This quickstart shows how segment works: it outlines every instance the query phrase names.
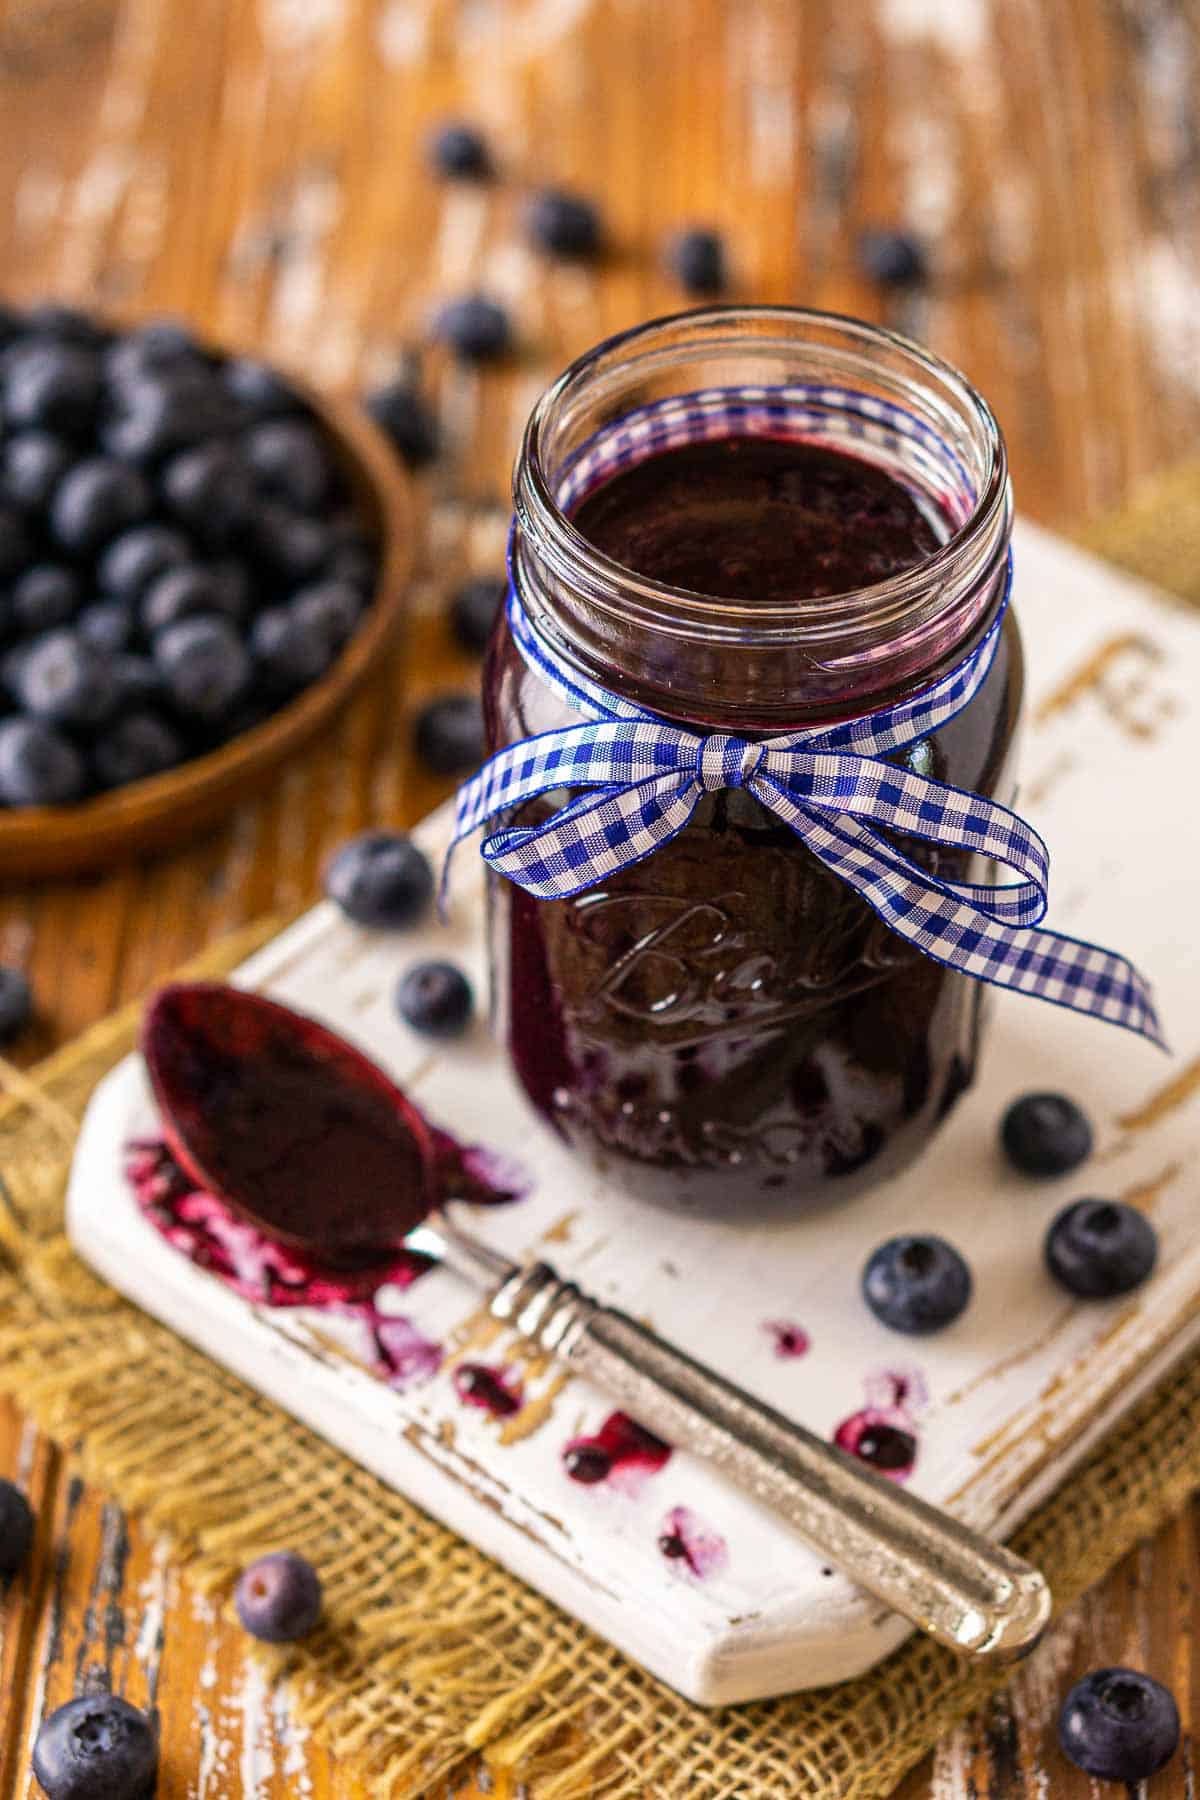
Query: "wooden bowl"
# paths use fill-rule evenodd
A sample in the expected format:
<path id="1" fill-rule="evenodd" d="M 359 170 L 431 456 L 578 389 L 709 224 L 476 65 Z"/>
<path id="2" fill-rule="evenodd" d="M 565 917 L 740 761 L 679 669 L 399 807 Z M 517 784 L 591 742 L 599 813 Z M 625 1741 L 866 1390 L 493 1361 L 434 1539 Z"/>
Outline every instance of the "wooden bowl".
<path id="1" fill-rule="evenodd" d="M 159 850 L 195 834 L 237 806 L 322 727 L 348 699 L 385 648 L 397 624 L 412 568 L 415 522 L 410 486 L 397 458 L 371 420 L 357 409 L 317 394 L 288 376 L 329 434 L 359 513 L 380 542 L 380 571 L 376 591 L 352 638 L 328 672 L 269 718 L 215 750 L 170 771 L 62 808 L 0 809 L 0 883 L 81 873 L 120 859 Z"/>

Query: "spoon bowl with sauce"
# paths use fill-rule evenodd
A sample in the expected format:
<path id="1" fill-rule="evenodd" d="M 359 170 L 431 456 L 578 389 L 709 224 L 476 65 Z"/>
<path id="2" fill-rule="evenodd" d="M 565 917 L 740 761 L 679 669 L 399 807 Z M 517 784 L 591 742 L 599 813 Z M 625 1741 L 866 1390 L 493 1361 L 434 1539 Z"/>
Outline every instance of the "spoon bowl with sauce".
<path id="1" fill-rule="evenodd" d="M 253 992 L 219 984 L 178 983 L 161 990 L 147 1009 L 141 1044 L 169 1148 L 190 1178 L 269 1237 L 330 1264 L 359 1267 L 388 1260 L 402 1249 L 433 1259 L 487 1294 L 492 1316 L 603 1389 L 655 1436 L 698 1453 L 792 1525 L 811 1549 L 937 1640 L 976 1660 L 1012 1661 L 1034 1648 L 1050 1616 L 1050 1592 L 1038 1570 L 762 1403 L 616 1309 L 600 1306 L 542 1261 L 517 1265 L 463 1229 L 447 1210 L 457 1196 L 444 1191 L 430 1126 L 410 1100 L 370 1058 L 317 1022 Z"/>

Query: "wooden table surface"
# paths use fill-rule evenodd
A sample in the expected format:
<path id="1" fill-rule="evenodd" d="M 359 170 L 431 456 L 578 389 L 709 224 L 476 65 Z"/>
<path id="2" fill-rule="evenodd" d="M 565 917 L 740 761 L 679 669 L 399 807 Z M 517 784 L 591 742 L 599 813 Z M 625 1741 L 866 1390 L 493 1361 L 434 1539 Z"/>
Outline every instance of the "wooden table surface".
<path id="1" fill-rule="evenodd" d="M 658 261 L 665 232 L 693 220 L 725 231 L 742 298 L 810 303 L 890 319 L 962 365 L 994 402 L 1009 439 L 1019 505 L 1042 523 L 1068 526 L 1121 502 L 1143 478 L 1195 445 L 1200 418 L 1197 222 L 1200 213 L 1200 14 L 1180 0 L 630 0 L 0 0 L 0 290 L 17 299 L 52 291 L 132 313 L 167 309 L 224 338 L 257 343 L 331 386 L 348 388 L 418 362 L 443 419 L 448 451 L 421 487 L 427 543 L 411 618 L 395 660 L 327 739 L 219 832 L 166 859 L 74 883 L 21 887 L 19 869 L 0 872 L 0 958 L 28 968 L 39 1015 L 17 1052 L 29 1064 L 232 926 L 313 895 L 327 849 L 365 821 L 411 822 L 445 793 L 410 756 L 411 714 L 424 696 L 476 678 L 443 624 L 444 598 L 463 571 L 494 569 L 503 530 L 507 474 L 523 414 L 547 376 L 595 338 L 681 303 Z M 191 1592 L 162 1546 L 74 1474 L 71 1460 L 10 1408 L 0 1411 L 0 1466 L 26 1482 L 42 1521 L 36 1560 L 0 1615 L 0 1800 L 35 1792 L 28 1756 L 39 1718 L 102 1667 L 124 1693 L 162 1708 L 168 1800 L 357 1794 L 319 1748 L 289 1728 L 282 1698 L 265 1690 L 237 1635 Z M 908 1800 L 1092 1794 L 1052 1747 L 1055 1703 L 1074 1672 L 1125 1659 L 1172 1683 L 1187 1719 L 1200 1710 L 1196 1515 L 1146 1545 L 1065 1622 L 1012 1692 L 954 1736 L 901 1790 Z M 602 202 L 613 245 L 602 270 L 548 268 L 522 243 L 519 215 L 529 187 L 548 181 L 578 186 Z M 481 285 L 512 305 L 521 354 L 501 373 L 465 374 L 422 346 L 433 301 Z M 855 272 L 855 232 L 874 223 L 906 223 L 931 245 L 929 291 L 889 303 Z M 430 121 L 457 112 L 490 134 L 504 178 L 486 190 L 442 190 L 423 169 L 419 146 Z M 1193 1794 L 1187 1750 L 1152 1794 Z"/>

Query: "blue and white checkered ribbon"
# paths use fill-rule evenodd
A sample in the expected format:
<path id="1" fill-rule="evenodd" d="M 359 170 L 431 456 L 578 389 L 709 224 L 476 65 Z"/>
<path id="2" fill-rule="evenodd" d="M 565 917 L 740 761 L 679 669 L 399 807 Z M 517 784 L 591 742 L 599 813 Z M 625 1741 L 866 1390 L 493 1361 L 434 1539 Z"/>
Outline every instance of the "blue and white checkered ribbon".
<path id="1" fill-rule="evenodd" d="M 1149 986 L 1127 959 L 1094 945 L 1037 927 L 1046 912 L 1049 856 L 1041 837 L 1014 812 L 976 793 L 958 790 L 885 759 L 935 733 L 969 703 L 988 676 L 999 642 L 1003 611 L 981 644 L 949 674 L 914 699 L 858 718 L 759 740 L 688 730 L 617 696 L 569 666 L 532 627 L 514 586 L 509 586 L 508 624 L 526 665 L 584 721 L 513 744 L 497 752 L 458 792 L 453 846 L 487 822 L 543 795 L 561 795 L 563 802 L 544 822 L 529 826 L 501 825 L 480 847 L 487 864 L 540 899 L 562 899 L 594 887 L 658 850 L 685 828 L 704 794 L 742 787 L 792 830 L 822 863 L 860 894 L 890 928 L 932 959 L 970 976 L 1080 1011 L 1163 1042 Z M 947 881 L 909 858 L 884 832 L 919 838 L 1001 863 L 1018 878 L 1002 885 Z"/>

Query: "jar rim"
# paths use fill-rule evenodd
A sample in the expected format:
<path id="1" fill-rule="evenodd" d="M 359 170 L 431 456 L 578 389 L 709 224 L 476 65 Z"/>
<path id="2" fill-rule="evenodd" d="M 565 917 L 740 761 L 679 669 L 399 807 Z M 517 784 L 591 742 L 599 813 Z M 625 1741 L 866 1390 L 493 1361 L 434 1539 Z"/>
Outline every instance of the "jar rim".
<path id="1" fill-rule="evenodd" d="M 610 336 L 575 359 L 541 394 L 528 418 L 514 480 L 514 505 L 518 528 L 528 535 L 537 553 L 561 578 L 584 585 L 592 608 L 675 635 L 764 640 L 795 644 L 827 642 L 855 629 L 886 633 L 906 625 L 945 581 L 958 586 L 965 570 L 986 562 L 1011 520 L 1011 496 L 1004 438 L 990 406 L 962 371 L 901 333 L 842 314 L 810 308 L 757 304 L 713 307 L 664 315 Z M 803 597 L 803 617 L 797 617 L 797 601 L 749 602 L 677 587 L 648 578 L 607 556 L 577 528 L 557 500 L 546 464 L 547 442 L 559 418 L 604 370 L 636 365 L 668 347 L 672 333 L 679 333 L 682 346 L 694 339 L 697 354 L 744 353 L 757 342 L 783 352 L 840 344 L 845 355 L 885 351 L 900 362 L 906 376 L 969 428 L 979 460 L 978 483 L 970 513 L 928 557 L 885 580 L 820 598 Z"/>

